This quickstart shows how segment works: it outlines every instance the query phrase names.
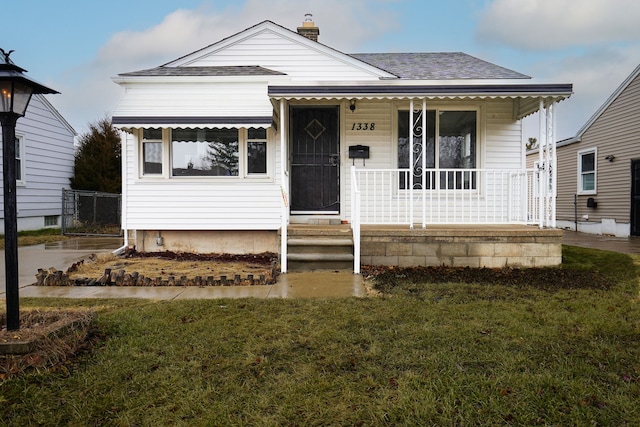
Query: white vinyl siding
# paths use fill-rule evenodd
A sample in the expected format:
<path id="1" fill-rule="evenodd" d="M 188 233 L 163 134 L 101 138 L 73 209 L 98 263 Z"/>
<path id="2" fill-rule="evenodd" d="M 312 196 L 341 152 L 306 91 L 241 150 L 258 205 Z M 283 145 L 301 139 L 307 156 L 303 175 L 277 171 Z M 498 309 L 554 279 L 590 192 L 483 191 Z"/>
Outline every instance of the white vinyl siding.
<path id="1" fill-rule="evenodd" d="M 141 152 L 137 136 L 141 132 L 135 132 L 135 136 L 131 134 L 125 134 L 123 150 L 125 154 L 125 172 L 123 186 L 123 227 L 133 230 L 277 230 L 280 226 L 281 203 L 282 199 L 279 179 L 264 176 L 228 179 L 215 177 L 170 177 L 166 170 L 164 176 L 138 176 Z M 267 142 L 268 160 L 268 170 L 278 170 L 279 147 L 276 143 L 279 139 L 279 135 L 270 135 Z M 165 150 L 169 149 L 170 130 L 164 130 L 165 138 L 164 144 Z M 166 155 L 165 166 L 169 160 Z"/>
<path id="2" fill-rule="evenodd" d="M 45 216 L 61 214 L 61 194 L 63 188 L 69 188 L 69 179 L 73 175 L 74 153 L 74 131 L 43 95 L 33 95 L 29 104 L 26 114 L 17 121 L 16 134 L 21 137 L 21 143 L 22 183 L 17 186 L 17 201 L 18 219 L 40 217 L 43 225 Z M 3 211 L 2 206 L 3 202 L 0 198 L 0 218 Z"/>
<path id="3" fill-rule="evenodd" d="M 288 31 L 267 28 L 249 37 L 238 39 L 232 38 L 228 44 L 223 43 L 192 55 L 182 60 L 173 63 L 188 66 L 257 66 L 284 73 L 293 80 L 327 80 L 332 81 L 376 80 L 380 77 L 389 75 L 341 53 L 315 42 L 310 42 Z"/>
<path id="4" fill-rule="evenodd" d="M 232 117 L 271 117 L 273 109 L 268 97 L 267 88 L 267 82 L 241 82 L 225 80 L 221 80 L 207 84 L 201 82 L 163 83 L 127 83 L 125 95 L 115 109 L 113 116 L 126 117 Z M 174 127 L 170 123 L 165 127 Z"/>

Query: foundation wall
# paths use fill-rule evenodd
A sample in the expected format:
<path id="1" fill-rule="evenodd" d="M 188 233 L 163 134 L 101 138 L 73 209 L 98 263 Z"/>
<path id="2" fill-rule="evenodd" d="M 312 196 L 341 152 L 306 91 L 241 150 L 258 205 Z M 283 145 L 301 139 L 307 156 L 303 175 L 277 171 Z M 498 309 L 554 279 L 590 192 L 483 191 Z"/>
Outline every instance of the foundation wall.
<path id="1" fill-rule="evenodd" d="M 472 229 L 434 230 L 387 230 L 363 229 L 361 233 L 361 264 L 366 265 L 381 265 L 407 267 L 414 266 L 440 266 L 501 268 L 502 267 L 540 267 L 561 265 L 562 259 L 562 230 L 537 229 L 529 227 L 525 230 L 485 230 L 479 231 Z"/>
<path id="2" fill-rule="evenodd" d="M 204 253 L 249 254 L 256 254 L 268 252 L 279 253 L 279 244 L 276 231 L 260 230 L 245 231 L 235 230 L 200 230 L 186 231 L 182 230 L 166 231 L 135 230 L 129 244 L 135 244 L 137 250 L 144 252 L 159 252 L 166 251 L 181 252 Z"/>

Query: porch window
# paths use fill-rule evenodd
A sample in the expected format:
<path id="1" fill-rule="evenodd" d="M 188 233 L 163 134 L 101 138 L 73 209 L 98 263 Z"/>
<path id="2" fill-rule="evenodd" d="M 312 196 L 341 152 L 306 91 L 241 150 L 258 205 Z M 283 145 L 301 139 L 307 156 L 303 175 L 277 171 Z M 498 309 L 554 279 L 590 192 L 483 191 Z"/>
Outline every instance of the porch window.
<path id="1" fill-rule="evenodd" d="M 596 180 L 596 167 L 597 149 L 593 148 L 594 149 L 582 150 L 578 152 L 578 194 L 596 194 L 597 183 Z"/>
<path id="2" fill-rule="evenodd" d="M 414 111 L 413 122 L 413 142 L 409 144 L 409 111 L 398 111 L 398 168 L 409 169 L 411 158 L 410 150 L 413 150 L 413 163 L 414 171 L 412 179 L 413 189 L 450 189 L 475 189 L 477 184 L 476 172 L 470 169 L 476 169 L 477 135 L 477 111 L 433 110 L 426 110 L 426 129 L 423 129 L 422 110 Z M 406 179 L 401 175 L 400 189 L 408 189 Z M 426 133 L 426 146 L 423 148 L 423 132 Z M 447 169 L 437 172 L 432 169 Z M 458 171 L 450 169 L 463 169 Z"/>
<path id="3" fill-rule="evenodd" d="M 267 174 L 267 144 L 266 129 L 248 128 L 247 147 L 247 175 L 263 174 Z"/>
<path id="4" fill-rule="evenodd" d="M 172 134 L 172 176 L 238 176 L 239 166 L 239 152 L 238 129 L 198 129 L 173 129 Z"/>
<path id="5" fill-rule="evenodd" d="M 160 175 L 163 173 L 162 166 L 162 148 L 163 144 L 162 139 L 162 129 L 157 128 L 143 129 L 143 140 L 142 144 L 143 158 L 142 170 L 144 175 Z"/>

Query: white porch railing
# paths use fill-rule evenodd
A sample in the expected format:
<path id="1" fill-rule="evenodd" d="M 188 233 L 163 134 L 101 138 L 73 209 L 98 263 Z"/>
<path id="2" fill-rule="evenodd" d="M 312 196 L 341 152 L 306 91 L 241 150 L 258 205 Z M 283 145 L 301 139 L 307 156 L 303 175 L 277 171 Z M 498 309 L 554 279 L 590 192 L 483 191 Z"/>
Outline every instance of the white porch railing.
<path id="1" fill-rule="evenodd" d="M 406 225 L 411 228 L 418 225 L 424 228 L 434 224 L 465 224 L 469 225 L 490 224 L 540 224 L 540 205 L 549 206 L 548 200 L 540 204 L 540 177 L 543 173 L 537 169 L 519 170 L 458 169 L 440 169 L 426 170 L 422 176 L 414 178 L 410 186 L 410 169 L 358 169 L 354 166 L 351 170 L 351 223 L 354 241 L 354 273 L 360 273 L 360 226 L 364 224 L 377 225 Z"/>
<path id="2" fill-rule="evenodd" d="M 423 177 L 415 177 L 411 186 L 409 181 L 410 173 L 409 169 L 357 169 L 353 167 L 352 172 L 352 206 L 353 218 L 360 224 L 405 224 L 411 227 L 420 224 L 423 228 L 430 224 L 534 224 L 538 223 L 537 170 L 443 169 L 426 170 Z M 355 212 L 355 205 L 359 204 L 359 209 Z"/>

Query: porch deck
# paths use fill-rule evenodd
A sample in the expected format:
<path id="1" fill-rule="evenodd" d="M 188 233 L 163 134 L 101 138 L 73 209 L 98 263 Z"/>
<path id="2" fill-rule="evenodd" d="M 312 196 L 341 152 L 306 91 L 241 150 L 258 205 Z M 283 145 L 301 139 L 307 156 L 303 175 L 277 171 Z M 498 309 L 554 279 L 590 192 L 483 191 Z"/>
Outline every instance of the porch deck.
<path id="1" fill-rule="evenodd" d="M 360 229 L 360 263 L 365 265 L 414 266 L 453 266 L 498 268 L 507 266 L 516 267 L 539 267 L 560 265 L 562 258 L 562 230 L 523 225 L 438 225 L 428 226 L 424 229 L 417 225 L 412 229 L 405 225 L 362 225 Z M 307 234 L 321 235 L 327 238 L 351 236 L 350 225 L 289 225 L 289 237 Z"/>

